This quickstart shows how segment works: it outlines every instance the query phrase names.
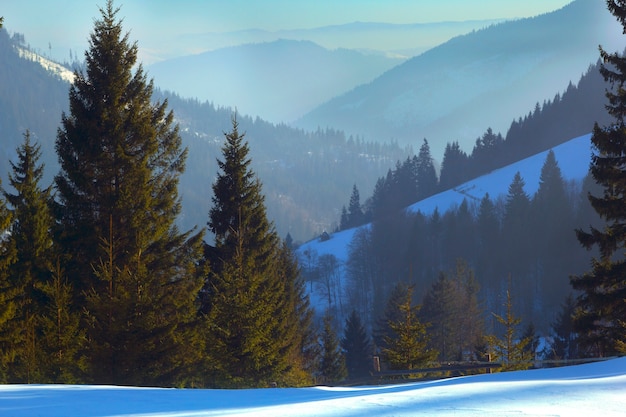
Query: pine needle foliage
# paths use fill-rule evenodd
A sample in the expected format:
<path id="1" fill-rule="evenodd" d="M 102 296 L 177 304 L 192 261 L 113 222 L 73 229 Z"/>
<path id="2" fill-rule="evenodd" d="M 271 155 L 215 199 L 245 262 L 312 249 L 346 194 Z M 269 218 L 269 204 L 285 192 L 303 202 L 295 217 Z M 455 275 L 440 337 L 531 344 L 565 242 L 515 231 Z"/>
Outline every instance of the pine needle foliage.
<path id="1" fill-rule="evenodd" d="M 174 222 L 182 209 L 177 189 L 179 177 L 184 170 L 187 151 L 183 148 L 173 113 L 167 110 L 167 102 L 152 104 L 153 85 L 137 62 L 137 43 L 131 43 L 117 16 L 118 11 L 109 0 L 94 25 L 85 56 L 86 68 L 75 72 L 75 81 L 69 92 L 70 111 L 63 116 L 55 145 L 62 171 L 54 178 L 58 196 L 58 237 L 62 252 L 71 255 L 63 266 L 70 285 L 74 288 L 74 301 L 84 309 L 89 343 L 87 347 L 92 382 L 141 385 L 174 385 L 186 377 L 190 358 L 197 358 L 189 331 L 197 317 L 196 298 L 202 284 L 201 252 L 202 233 L 180 232 Z"/>
<path id="2" fill-rule="evenodd" d="M 40 346 L 40 314 L 48 299 L 40 287 L 50 279 L 50 258 L 53 251 L 51 233 L 53 221 L 49 206 L 51 197 L 51 188 L 41 189 L 40 185 L 44 168 L 39 162 L 40 148 L 38 144 L 31 142 L 30 132 L 26 130 L 22 145 L 17 148 L 17 162 L 10 161 L 12 170 L 9 174 L 9 182 L 15 193 L 4 190 L 3 195 L 9 204 L 12 215 L 12 222 L 6 243 L 14 253 L 15 259 L 8 268 L 8 285 L 13 296 L 10 302 L 17 308 L 11 320 L 2 330 L 5 335 L 10 334 L 8 339 L 12 339 L 12 346 L 8 350 L 14 352 L 14 362 L 8 374 L 11 381 L 31 383 L 41 381 L 41 362 L 46 357 Z"/>
<path id="3" fill-rule="evenodd" d="M 354 379 L 368 376 L 372 367 L 370 366 L 372 353 L 370 340 L 363 325 L 359 315 L 354 309 L 351 314 L 346 320 L 344 335 L 341 341 L 341 346 L 344 352 L 346 365 L 349 378 Z"/>
<path id="4" fill-rule="evenodd" d="M 601 230 L 591 226 L 589 231 L 576 230 L 577 237 L 582 246 L 588 249 L 597 246 L 600 255 L 592 259 L 590 271 L 580 276 L 571 277 L 570 281 L 573 288 L 581 293 L 577 299 L 577 307 L 574 319 L 575 330 L 579 333 L 579 342 L 588 355 L 603 356 L 626 352 L 623 348 L 626 343 L 626 260 L 622 253 L 626 243 L 626 62 L 626 55 L 615 53 L 610 53 L 600 47 L 601 66 L 600 71 L 606 82 L 612 86 L 605 92 L 609 103 L 606 107 L 607 111 L 614 119 L 613 123 L 602 127 L 595 123 L 591 140 L 593 149 L 590 172 L 594 179 L 603 189 L 602 196 L 588 194 L 589 200 L 593 208 L 607 225 Z M 626 5 L 623 1 L 607 0 L 608 9 L 622 25 L 626 34 Z"/>
<path id="5" fill-rule="evenodd" d="M 506 294 L 505 310 L 506 310 L 505 316 L 494 314 L 496 321 L 503 327 L 504 332 L 501 338 L 491 334 L 485 337 L 488 345 L 491 361 L 495 362 L 499 362 L 503 365 L 499 370 L 503 371 L 524 370 L 529 368 L 532 364 L 533 359 L 528 350 L 528 346 L 532 340 L 532 336 L 524 337 L 519 334 L 519 327 L 522 320 L 514 315 L 512 297 L 509 289 Z"/>
<path id="6" fill-rule="evenodd" d="M 348 375 L 345 358 L 341 350 L 340 343 L 333 325 L 333 317 L 328 311 L 323 318 L 323 329 L 321 337 L 322 353 L 322 357 L 320 367 L 320 372 L 323 384 L 331 384 L 339 382 L 345 379 Z"/>
<path id="7" fill-rule="evenodd" d="M 436 360 L 438 353 L 437 351 L 428 347 L 429 343 L 429 339 L 427 329 L 427 325 L 419 320 L 419 311 L 422 306 L 414 306 L 412 302 L 413 286 L 408 286 L 403 301 L 398 306 L 400 316 L 397 321 L 389 320 L 388 325 L 395 336 L 385 336 L 386 347 L 382 349 L 382 353 L 389 365 L 392 369 L 409 370 L 416 369 L 423 367 Z"/>
<path id="8" fill-rule="evenodd" d="M 219 172 L 213 187 L 213 204 L 209 213 L 209 230 L 214 234 L 215 246 L 206 249 L 212 269 L 205 284 L 202 311 L 206 313 L 211 360 L 209 368 L 210 383 L 216 386 L 244 387 L 265 386 L 274 383 L 282 385 L 294 384 L 294 375 L 300 375 L 303 364 L 301 360 L 302 335 L 306 330 L 300 327 L 306 314 L 308 299 L 302 298 L 302 286 L 297 265 L 281 243 L 272 225 L 267 218 L 261 184 L 250 167 L 249 146 L 240 132 L 236 116 L 232 117 L 232 131 L 225 133 L 225 142 L 222 149 L 223 160 L 218 160 Z"/>

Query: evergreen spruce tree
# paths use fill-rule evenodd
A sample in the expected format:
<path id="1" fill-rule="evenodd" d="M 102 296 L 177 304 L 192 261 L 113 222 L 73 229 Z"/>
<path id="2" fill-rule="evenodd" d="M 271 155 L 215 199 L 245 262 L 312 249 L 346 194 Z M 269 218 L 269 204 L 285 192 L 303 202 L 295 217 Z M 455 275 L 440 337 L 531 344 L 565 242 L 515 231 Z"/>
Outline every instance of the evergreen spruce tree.
<path id="1" fill-rule="evenodd" d="M 293 301 L 298 299 L 299 285 L 295 283 L 299 274 L 292 264 L 293 260 L 280 255 L 280 243 L 272 224 L 267 219 L 260 182 L 250 167 L 249 148 L 243 134 L 239 133 L 237 120 L 233 116 L 231 132 L 225 134 L 226 140 L 222 150 L 224 160 L 217 160 L 220 171 L 213 186 L 213 205 L 210 210 L 208 226 L 215 237 L 215 246 L 206 250 L 210 257 L 212 269 L 205 285 L 206 299 L 203 309 L 206 313 L 209 330 L 209 345 L 213 356 L 211 373 L 213 382 L 222 386 L 263 386 L 273 382 L 284 384 L 288 383 L 287 375 L 301 362 L 294 360 L 295 350 L 302 345 L 298 333 L 304 311 Z"/>
<path id="2" fill-rule="evenodd" d="M 349 378 L 353 379 L 365 377 L 369 375 L 371 350 L 369 338 L 358 314 L 355 309 L 351 314 L 346 321 L 343 337 L 341 341 L 341 346 L 344 352 L 347 371 Z"/>
<path id="3" fill-rule="evenodd" d="M 447 273 L 440 273 L 438 280 L 433 283 L 429 291 L 424 298 L 420 315 L 423 322 L 430 323 L 429 332 L 430 346 L 439 352 L 439 360 L 444 361 L 450 361 L 463 360 L 465 354 L 474 359 L 479 355 L 476 350 L 484 335 L 483 315 L 477 298 L 478 288 L 473 271 L 468 267 L 466 262 L 458 259 L 454 270 Z"/>
<path id="4" fill-rule="evenodd" d="M 4 198 L 0 198 L 0 382 L 4 383 L 12 382 L 12 376 L 11 374 L 19 346 L 16 346 L 15 327 L 14 322 L 19 313 L 18 302 L 19 297 L 22 295 L 9 273 L 10 267 L 15 261 L 15 250 L 14 246 L 9 239 L 12 220 L 12 215 L 5 202 Z"/>
<path id="5" fill-rule="evenodd" d="M 430 362 L 436 360 L 438 353 L 437 351 L 428 347 L 429 341 L 427 326 L 419 320 L 419 314 L 420 306 L 414 306 L 412 303 L 412 298 L 413 286 L 408 287 L 403 300 L 398 306 L 401 318 L 397 321 L 389 321 L 388 325 L 396 336 L 385 336 L 385 342 L 387 346 L 381 350 L 384 357 L 392 369 L 410 370 L 425 366 Z"/>
<path id="6" fill-rule="evenodd" d="M 502 338 L 492 335 L 485 336 L 491 356 L 491 361 L 502 363 L 500 370 L 504 371 L 521 370 L 528 369 L 532 363 L 532 358 L 528 351 L 528 346 L 531 342 L 531 337 L 520 337 L 518 328 L 521 323 L 521 318 L 515 316 L 513 310 L 513 304 L 510 289 L 506 294 L 505 308 L 506 312 L 504 316 L 494 314 L 495 319 L 503 328 L 504 332 Z"/>
<path id="7" fill-rule="evenodd" d="M 534 229 L 533 235 L 541 237 L 533 240 L 533 257 L 537 269 L 534 274 L 536 278 L 534 298 L 536 302 L 546 305 L 556 305 L 559 301 L 564 288 L 567 284 L 567 276 L 563 273 L 571 264 L 571 254 L 576 248 L 576 243 L 574 239 L 564 239 L 565 236 L 571 235 L 571 227 L 573 215 L 564 180 L 554 152 L 550 150 L 542 167 L 539 187 L 532 201 L 531 207 L 533 222 L 528 226 Z"/>
<path id="8" fill-rule="evenodd" d="M 69 93 L 70 113 L 63 116 L 56 143 L 61 169 L 55 180 L 58 197 L 58 236 L 62 252 L 70 255 L 63 268 L 75 294 L 74 300 L 85 312 L 91 380 L 100 383 L 169 385 L 182 383 L 198 354 L 193 342 L 193 324 L 197 316 L 195 303 L 204 272 L 200 269 L 202 234 L 181 233 L 174 224 L 182 206 L 177 191 L 179 177 L 184 170 L 186 155 L 172 112 L 167 110 L 167 102 L 152 104 L 153 83 L 148 81 L 141 65 L 136 66 L 138 45 L 130 44 L 117 17 L 118 11 L 109 0 L 96 21 L 85 57 L 85 71 L 77 71 Z"/>
<path id="9" fill-rule="evenodd" d="M 64 274 L 59 257 L 53 265 L 51 278 L 42 284 L 40 288 L 47 300 L 40 317 L 41 337 L 40 349 L 44 355 L 40 365 L 42 369 L 43 383 L 57 383 L 76 384 L 84 381 L 86 377 L 87 365 L 87 359 L 82 351 L 86 345 L 86 332 L 80 325 L 80 315 L 72 305 L 72 288 Z"/>
<path id="10" fill-rule="evenodd" d="M 327 312 L 324 317 L 323 324 L 323 330 L 321 339 L 322 349 L 322 355 L 320 367 L 320 372 L 324 383 L 329 384 L 340 382 L 345 379 L 348 374 L 346 367 L 345 358 L 341 350 L 339 341 L 336 333 L 333 327 L 333 317 Z"/>
<path id="11" fill-rule="evenodd" d="M 508 190 L 505 203 L 505 210 L 502 222 L 502 238 L 507 240 L 507 244 L 502 250 L 502 267 L 506 269 L 500 272 L 511 277 L 515 294 L 520 294 L 520 298 L 530 303 L 533 295 L 531 290 L 524 291 L 527 287 L 522 285 L 527 279 L 529 272 L 529 265 L 525 260 L 529 259 L 533 243 L 528 225 L 530 210 L 530 199 L 524 189 L 525 183 L 520 173 L 516 172 Z"/>
<path id="12" fill-rule="evenodd" d="M 569 294 L 563 303 L 561 309 L 552 325 L 551 324 L 553 340 L 551 347 L 550 357 L 554 359 L 574 359 L 578 357 L 579 353 L 577 335 L 574 330 L 573 323 L 573 319 L 575 312 L 576 304 L 573 296 Z"/>
<path id="13" fill-rule="evenodd" d="M 601 196 L 589 194 L 589 199 L 593 208 L 607 224 L 602 230 L 593 227 L 587 232 L 580 229 L 575 232 L 579 241 L 587 249 L 597 246 L 600 255 L 592 260 L 591 271 L 579 276 L 571 277 L 570 282 L 575 290 L 580 291 L 574 323 L 581 345 L 587 350 L 587 354 L 601 356 L 612 355 L 619 351 L 626 353 L 626 281 L 624 270 L 626 263 L 622 250 L 626 242 L 626 184 L 623 163 L 626 151 L 626 56 L 618 53 L 609 53 L 600 47 L 600 55 L 603 62 L 599 69 L 606 82 L 613 87 L 606 92 L 609 104 L 605 107 L 614 120 L 612 124 L 602 127 L 595 123 L 591 140 L 593 149 L 590 171 L 596 182 L 604 188 Z M 613 14 L 626 30 L 626 5 L 623 1 L 607 0 L 608 9 Z"/>
<path id="14" fill-rule="evenodd" d="M 14 296 L 9 304 L 17 307 L 17 311 L 11 318 L 11 324 L 2 330 L 12 332 L 10 338 L 14 343 L 13 355 L 14 364 L 10 373 L 12 381 L 27 382 L 37 382 L 43 380 L 41 362 L 46 356 L 40 345 L 40 323 L 41 313 L 46 302 L 45 294 L 41 290 L 41 286 L 48 280 L 52 248 L 51 229 L 53 222 L 49 208 L 51 189 L 41 190 L 39 184 L 43 174 L 43 165 L 39 165 L 40 149 L 38 145 L 30 142 L 30 132 L 26 131 L 23 144 L 17 149 L 18 163 L 11 162 L 12 171 L 9 175 L 10 184 L 16 191 L 16 195 L 3 190 L 3 195 L 11 206 L 12 218 L 11 232 L 7 239 L 7 244 L 11 249 L 15 257 L 7 272 L 9 276 L 9 285 Z"/>
<path id="15" fill-rule="evenodd" d="M 497 294 L 498 283 L 497 276 L 497 272 L 500 265 L 497 265 L 498 259 L 498 253 L 500 249 L 500 222 L 495 205 L 487 192 L 480 203 L 477 221 L 478 253 L 476 270 L 477 274 L 482 277 L 483 289 L 493 295 Z M 487 300 L 495 298 L 495 297 L 486 297 Z"/>
<path id="16" fill-rule="evenodd" d="M 42 190 L 39 185 L 43 175 L 44 166 L 39 164 L 40 146 L 30 142 L 30 131 L 25 131 L 23 144 L 17 149 L 18 163 L 11 162 L 12 171 L 9 175 L 10 185 L 15 189 L 16 195 L 3 190 L 4 196 L 11 207 L 13 221 L 8 242 L 15 252 L 15 261 L 8 269 L 11 285 L 16 292 L 15 302 L 18 307 L 17 314 L 13 317 L 12 324 L 14 328 L 13 339 L 16 351 L 15 362 L 11 373 L 14 381 L 27 382 L 36 382 L 42 379 L 40 362 L 45 356 L 40 346 L 40 336 L 39 321 L 46 299 L 40 287 L 50 278 L 50 255 L 52 251 L 51 229 L 53 222 L 49 208 L 51 188 Z"/>
<path id="17" fill-rule="evenodd" d="M 364 216 L 361 205 L 360 201 L 360 197 L 358 189 L 354 183 L 352 192 L 349 203 L 348 210 L 349 227 L 355 227 L 363 224 L 364 220 Z"/>
<path id="18" fill-rule="evenodd" d="M 441 165 L 439 184 L 439 188 L 442 192 L 462 183 L 469 178 L 467 170 L 469 163 L 469 158 L 465 152 L 460 147 L 459 143 L 456 141 L 452 143 L 447 143 L 444 153 Z"/>
<path id="19" fill-rule="evenodd" d="M 457 338 L 461 327 L 460 317 L 462 313 L 462 306 L 460 300 L 460 295 L 458 289 L 454 284 L 453 280 L 449 279 L 445 273 L 441 272 L 438 278 L 432 285 L 424 299 L 420 313 L 420 319 L 431 324 L 428 332 L 430 341 L 430 346 L 438 351 L 439 355 L 439 360 L 443 361 L 458 360 L 461 352 L 461 347 L 457 343 Z"/>
<path id="20" fill-rule="evenodd" d="M 421 147 L 415 164 L 416 170 L 416 175 L 418 186 L 418 200 L 435 194 L 438 188 L 438 181 L 436 172 L 430 151 L 428 142 L 425 138 Z"/>
<path id="21" fill-rule="evenodd" d="M 389 347 L 387 341 L 395 339 L 398 335 L 391 326 L 390 323 L 400 322 L 403 318 L 403 314 L 400 307 L 405 300 L 406 294 L 409 290 L 407 285 L 403 283 L 396 283 L 386 301 L 382 317 L 377 321 L 377 325 L 373 337 L 375 345 L 377 350 L 381 350 Z"/>

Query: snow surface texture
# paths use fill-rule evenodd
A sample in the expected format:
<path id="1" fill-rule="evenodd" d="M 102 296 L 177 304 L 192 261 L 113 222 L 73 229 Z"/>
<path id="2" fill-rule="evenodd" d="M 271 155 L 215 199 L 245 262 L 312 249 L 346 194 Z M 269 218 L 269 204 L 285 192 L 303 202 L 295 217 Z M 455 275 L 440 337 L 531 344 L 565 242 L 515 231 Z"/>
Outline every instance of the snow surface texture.
<path id="1" fill-rule="evenodd" d="M 189 417 L 212 416 L 405 416 L 590 416 L 624 416 L 626 412 L 626 357 L 603 362 L 559 368 L 501 373 L 454 378 L 434 381 L 383 386 L 288 388 L 233 390 L 170 389 L 103 386 L 52 385 L 0 385 L 0 416 L 43 417 Z"/>

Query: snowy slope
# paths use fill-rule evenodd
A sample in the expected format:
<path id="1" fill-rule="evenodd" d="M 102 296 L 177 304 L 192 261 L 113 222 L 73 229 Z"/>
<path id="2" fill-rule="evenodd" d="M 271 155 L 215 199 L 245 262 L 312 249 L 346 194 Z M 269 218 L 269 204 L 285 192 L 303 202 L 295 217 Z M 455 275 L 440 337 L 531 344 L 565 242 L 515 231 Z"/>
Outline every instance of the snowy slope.
<path id="1" fill-rule="evenodd" d="M 623 416 L 626 409 L 626 357 L 595 363 L 561 368 L 490 374 L 398 385 L 336 388 L 328 387 L 232 390 L 168 389 L 101 386 L 41 385 L 0 385 L 0 416 L 43 417 L 103 417 L 107 416 L 130 417 L 170 417 L 231 416 L 416 416 L 592 416 Z"/>
<path id="2" fill-rule="evenodd" d="M 442 215 L 447 210 L 462 203 L 464 199 L 478 203 L 488 192 L 492 200 L 508 193 L 508 188 L 512 181 L 515 173 L 519 171 L 526 184 L 524 189 L 531 197 L 538 189 L 541 170 L 548 152 L 547 150 L 500 169 L 495 170 L 452 189 L 440 193 L 409 206 L 407 210 L 413 212 L 419 211 L 427 215 L 432 214 L 436 207 Z M 587 175 L 591 156 L 591 134 L 587 134 L 564 143 L 552 149 L 554 153 L 565 180 L 581 180 Z M 330 240 L 323 242 L 316 239 L 299 246 L 297 253 L 304 264 L 306 251 L 314 251 L 317 255 L 330 254 L 335 255 L 341 263 L 348 259 L 348 246 L 351 241 L 356 229 L 350 229 L 332 234 Z"/>
<path id="3" fill-rule="evenodd" d="M 26 49 L 20 47 L 16 47 L 17 50 L 20 57 L 37 63 L 45 69 L 51 73 L 57 76 L 66 82 L 73 83 L 74 79 L 74 72 L 61 65 Z"/>

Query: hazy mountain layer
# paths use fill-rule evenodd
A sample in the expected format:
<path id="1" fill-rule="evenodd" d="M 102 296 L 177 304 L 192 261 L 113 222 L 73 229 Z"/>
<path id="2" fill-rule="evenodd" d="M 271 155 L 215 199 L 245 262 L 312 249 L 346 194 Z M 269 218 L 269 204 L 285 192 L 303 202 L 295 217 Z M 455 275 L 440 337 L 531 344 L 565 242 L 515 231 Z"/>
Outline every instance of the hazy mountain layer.
<path id="1" fill-rule="evenodd" d="M 154 77 L 156 85 L 168 90 L 175 91 L 183 97 L 196 98 L 210 101 L 218 105 L 235 107 L 243 113 L 258 116 L 273 122 L 289 122 L 300 117 L 321 103 L 360 84 L 370 81 L 382 73 L 400 63 L 404 59 L 377 54 L 367 54 L 345 49 L 328 50 L 308 41 L 279 40 L 269 43 L 248 44 L 160 62 L 149 67 L 149 74 Z"/>
<path id="2" fill-rule="evenodd" d="M 536 103 L 553 98 L 556 93 L 564 90 L 570 81 L 577 82 L 583 72 L 599 58 L 598 45 L 602 44 L 607 50 L 622 49 L 624 41 L 619 25 L 606 9 L 605 1 L 600 0 L 577 0 L 560 10 L 535 17 L 502 23 L 451 40 L 403 63 L 374 80 L 328 102 L 303 117 L 297 124 L 302 127 L 330 126 L 352 133 L 358 133 L 369 139 L 395 138 L 402 143 L 416 143 L 426 137 L 429 141 L 434 158 L 441 160 L 446 142 L 458 141 L 463 149 L 469 152 L 476 139 L 489 127 L 504 133 L 512 121 L 532 109 Z"/>

